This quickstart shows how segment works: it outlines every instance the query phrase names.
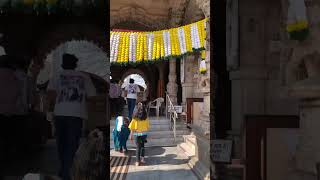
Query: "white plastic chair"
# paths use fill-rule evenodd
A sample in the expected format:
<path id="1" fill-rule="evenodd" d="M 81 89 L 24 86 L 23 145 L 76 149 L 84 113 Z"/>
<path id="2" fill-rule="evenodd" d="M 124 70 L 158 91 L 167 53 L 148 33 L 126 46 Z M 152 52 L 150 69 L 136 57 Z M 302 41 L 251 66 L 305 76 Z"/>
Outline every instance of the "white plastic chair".
<path id="1" fill-rule="evenodd" d="M 156 116 L 159 117 L 159 113 L 160 109 L 161 106 L 164 101 L 164 98 L 160 98 L 162 97 L 155 99 L 155 100 L 148 103 L 148 114 L 149 116 L 150 109 L 156 109 Z"/>

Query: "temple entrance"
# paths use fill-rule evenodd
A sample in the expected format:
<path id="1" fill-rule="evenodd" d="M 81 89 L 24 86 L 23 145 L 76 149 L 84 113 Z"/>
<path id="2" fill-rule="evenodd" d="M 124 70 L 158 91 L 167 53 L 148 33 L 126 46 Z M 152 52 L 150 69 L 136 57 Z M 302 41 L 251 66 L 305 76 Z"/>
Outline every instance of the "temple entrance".
<path id="1" fill-rule="evenodd" d="M 120 81 L 122 90 L 126 83 L 126 78 L 139 76 L 145 80 L 146 88 L 137 81 L 139 88 L 147 91 L 145 101 L 150 127 L 147 133 L 147 141 L 144 145 L 145 149 L 146 162 L 143 166 L 133 167 L 136 160 L 139 165 L 139 160 L 135 153 L 137 147 L 135 142 L 128 140 L 126 145 L 128 152 L 118 146 L 116 142 L 120 128 L 118 126 L 122 118 L 111 118 L 110 129 L 110 152 L 111 160 L 110 179 L 124 179 L 129 180 L 144 177 L 151 179 L 161 177 L 161 179 L 198 179 L 187 164 L 189 162 L 192 169 L 201 169 L 199 175 L 201 180 L 208 178 L 209 170 L 201 162 L 210 159 L 204 155 L 209 148 L 209 141 L 205 139 L 198 140 L 187 126 L 184 121 L 188 108 L 187 98 L 202 98 L 204 103 L 203 108 L 194 118 L 204 117 L 208 114 L 210 94 L 208 66 L 205 59 L 209 60 L 206 55 L 209 51 L 204 45 L 207 29 L 205 11 L 199 8 L 210 5 L 199 1 L 178 1 L 173 0 L 165 1 L 142 1 L 138 0 L 133 3 L 129 1 L 110 1 L 110 8 L 110 49 L 111 75 L 113 80 Z M 209 128 L 207 122 L 197 119 L 195 125 Z M 202 37 L 196 37 L 197 30 Z M 127 92 L 121 94 L 126 98 Z M 159 171 L 153 170 L 165 168 Z M 201 116 L 200 112 L 206 114 Z M 206 130 L 199 130 L 206 133 Z"/>
<path id="2" fill-rule="evenodd" d="M 139 87 L 141 93 L 138 96 L 138 97 L 140 100 L 141 101 L 146 101 L 148 96 L 148 87 L 146 82 L 142 76 L 138 74 L 131 74 L 125 77 L 125 78 L 121 80 L 122 84 L 121 85 L 121 89 L 123 89 L 129 84 L 129 80 L 132 79 L 134 80 L 135 84 L 137 84 Z"/>

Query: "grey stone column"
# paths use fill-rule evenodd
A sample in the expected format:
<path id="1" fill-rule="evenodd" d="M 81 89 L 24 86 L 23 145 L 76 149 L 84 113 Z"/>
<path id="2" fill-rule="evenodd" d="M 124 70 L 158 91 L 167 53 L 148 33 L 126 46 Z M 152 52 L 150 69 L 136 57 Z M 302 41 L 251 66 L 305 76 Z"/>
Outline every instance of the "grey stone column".
<path id="1" fill-rule="evenodd" d="M 167 85 L 167 91 L 170 98 L 173 104 L 176 105 L 177 103 L 177 96 L 178 86 L 176 81 L 177 77 L 176 76 L 176 60 L 174 59 L 170 59 L 169 62 L 169 81 Z"/>
<path id="2" fill-rule="evenodd" d="M 204 100 L 203 110 L 201 111 L 200 118 L 197 122 L 197 123 L 192 126 L 193 131 L 196 137 L 196 141 L 197 143 L 195 157 L 191 158 L 194 162 L 198 161 L 194 167 L 196 172 L 201 175 L 203 179 L 208 180 L 210 179 L 210 167 L 213 174 L 215 170 L 214 168 L 214 164 L 211 163 L 210 158 L 210 125 L 214 125 L 210 123 L 210 115 L 209 117 L 210 111 L 210 22 L 209 24 L 210 18 L 210 0 L 196 0 L 197 4 L 204 14 L 208 20 L 206 26 L 206 31 L 207 35 L 206 40 L 206 63 L 207 73 L 199 75 L 199 82 L 198 86 L 200 87 L 200 91 Z"/>
<path id="3" fill-rule="evenodd" d="M 183 64 L 185 65 L 180 67 L 184 69 L 184 78 L 182 82 L 182 105 L 184 109 L 185 112 L 186 110 L 186 99 L 188 98 L 192 98 L 193 96 L 194 85 L 193 81 L 194 71 L 193 62 L 195 58 L 193 55 L 189 55 L 191 56 L 188 56 L 183 59 L 184 63 Z"/>
<path id="4" fill-rule="evenodd" d="M 317 175 L 316 164 L 320 162 L 320 145 L 319 141 L 320 133 L 319 129 L 320 125 L 319 116 L 320 118 L 320 76 L 318 77 L 310 78 L 306 80 L 296 83 L 290 91 L 292 96 L 298 97 L 300 100 L 300 126 L 299 130 L 300 136 L 296 154 L 295 157 L 295 164 L 289 173 L 289 178 L 293 180 L 317 180 Z"/>

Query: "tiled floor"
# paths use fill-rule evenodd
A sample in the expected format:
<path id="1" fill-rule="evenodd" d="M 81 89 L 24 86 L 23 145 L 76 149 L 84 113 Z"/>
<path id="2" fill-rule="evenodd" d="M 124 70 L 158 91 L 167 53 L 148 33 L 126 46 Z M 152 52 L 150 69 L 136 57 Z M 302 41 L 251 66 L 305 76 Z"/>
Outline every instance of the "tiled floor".
<path id="1" fill-rule="evenodd" d="M 161 179 L 168 180 L 197 180 L 197 178 L 187 164 L 187 158 L 184 156 L 180 156 L 176 147 L 154 147 L 150 148 L 146 148 L 146 164 L 142 166 L 134 166 L 136 160 L 135 155 L 134 149 L 130 149 L 129 156 L 132 156 L 128 172 L 126 175 L 126 180 L 163 180 Z M 113 151 L 109 154 L 112 156 L 124 156 L 121 154 Z"/>

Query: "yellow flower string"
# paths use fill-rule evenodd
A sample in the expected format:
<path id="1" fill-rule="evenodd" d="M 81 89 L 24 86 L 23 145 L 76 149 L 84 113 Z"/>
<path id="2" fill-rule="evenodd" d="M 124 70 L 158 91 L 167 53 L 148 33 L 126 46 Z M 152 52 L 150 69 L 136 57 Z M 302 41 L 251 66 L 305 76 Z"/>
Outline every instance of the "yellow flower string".
<path id="1" fill-rule="evenodd" d="M 154 34 L 153 47 L 152 56 L 152 60 L 155 60 L 156 56 L 156 50 L 157 42 L 156 44 L 157 37 L 155 33 Z"/>
<path id="2" fill-rule="evenodd" d="M 169 30 L 170 34 L 170 38 L 171 42 L 170 40 L 171 48 L 171 52 L 172 56 L 174 56 L 176 52 L 175 53 L 176 49 L 175 51 L 175 45 L 174 40 L 175 42 L 174 37 L 173 30 L 171 29 Z"/>
<path id="3" fill-rule="evenodd" d="M 192 48 L 191 35 L 191 31 L 190 27 L 192 26 L 188 25 L 186 26 L 184 26 L 185 36 L 186 40 L 186 44 L 187 52 L 192 52 Z"/>
<path id="4" fill-rule="evenodd" d="M 123 38 L 122 34 L 124 33 L 120 32 L 119 34 L 120 34 L 119 44 L 118 51 L 117 62 L 121 62 L 122 60 L 122 56 L 123 42 Z"/>
<path id="5" fill-rule="evenodd" d="M 160 57 L 163 58 L 165 57 L 165 49 L 163 48 L 165 48 L 164 44 L 163 33 L 165 31 L 161 31 L 159 34 L 160 40 L 160 49 L 161 53 L 160 51 Z"/>
<path id="6" fill-rule="evenodd" d="M 180 41 L 178 35 L 178 28 L 175 28 L 174 32 L 175 36 L 174 34 L 175 38 L 175 42 L 176 50 L 176 54 L 177 56 L 181 54 L 180 46 L 179 42 L 180 44 Z"/>
<path id="7" fill-rule="evenodd" d="M 141 34 L 139 33 L 137 33 L 137 42 L 136 55 L 137 59 L 136 57 L 137 62 L 141 61 L 141 52 L 142 54 L 141 49 Z"/>
<path id="8" fill-rule="evenodd" d="M 143 61 L 144 53 L 144 51 L 145 53 L 144 48 L 143 33 L 140 33 L 140 58 L 139 56 L 140 61 Z"/>
<path id="9" fill-rule="evenodd" d="M 130 61 L 129 60 L 129 53 L 130 39 L 130 33 L 126 33 L 125 37 L 126 39 L 126 45 L 124 57 L 125 57 L 123 61 L 126 62 Z"/>
<path id="10" fill-rule="evenodd" d="M 157 51 L 156 60 L 159 59 L 160 59 L 161 55 L 161 48 L 160 50 L 161 46 L 161 37 L 158 31 L 157 33 Z"/>
<path id="11" fill-rule="evenodd" d="M 204 42 L 203 35 L 203 29 L 202 31 L 203 26 L 202 28 L 202 22 L 197 22 L 197 25 L 199 33 L 200 46 L 201 48 L 205 46 L 203 46 Z"/>
<path id="12" fill-rule="evenodd" d="M 143 41 L 144 47 L 143 45 L 144 51 L 144 59 L 145 61 L 148 60 L 148 51 L 147 40 L 147 36 L 146 38 L 147 33 L 143 33 Z"/>
<path id="13" fill-rule="evenodd" d="M 206 52 L 207 51 L 203 50 L 201 52 L 201 59 L 204 60 L 206 59 Z"/>
<path id="14" fill-rule="evenodd" d="M 194 51 L 192 43 L 192 38 L 196 38 L 197 43 L 196 48 L 205 48 L 207 31 L 206 33 L 207 18 L 195 23 L 187 25 L 177 28 L 173 28 L 165 30 L 150 32 L 137 32 L 135 40 L 134 47 L 130 47 L 136 52 L 132 52 L 137 62 L 154 60 L 158 60 L 170 56 L 179 56 L 186 52 L 190 53 Z M 114 37 L 110 42 L 110 47 L 111 57 L 114 57 L 112 62 L 124 63 L 129 61 L 130 35 L 133 32 L 114 32 L 110 31 L 110 36 Z M 196 37 L 192 37 L 191 28 L 193 25 L 197 27 L 197 31 L 195 34 Z M 206 52 L 202 50 L 201 53 L 201 58 L 205 60 Z M 149 41 L 147 34 L 152 35 L 154 41 Z M 115 42 L 117 35 L 119 35 L 117 44 L 118 46 L 116 48 Z M 182 29 L 183 33 L 179 33 L 179 28 Z M 151 50 L 149 47 L 149 43 L 153 43 L 150 46 Z M 168 39 L 165 34 L 168 34 Z M 165 52 L 168 50 L 169 52 Z"/>

